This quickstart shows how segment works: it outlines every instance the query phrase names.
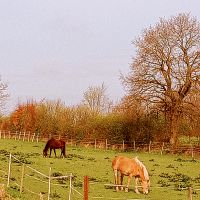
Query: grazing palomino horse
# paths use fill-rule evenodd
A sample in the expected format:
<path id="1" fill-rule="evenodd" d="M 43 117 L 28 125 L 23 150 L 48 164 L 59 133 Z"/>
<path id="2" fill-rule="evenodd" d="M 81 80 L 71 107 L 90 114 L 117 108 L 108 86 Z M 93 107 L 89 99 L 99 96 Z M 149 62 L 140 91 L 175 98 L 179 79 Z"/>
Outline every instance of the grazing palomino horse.
<path id="1" fill-rule="evenodd" d="M 48 140 L 43 151 L 43 156 L 46 157 L 47 155 L 48 149 L 50 149 L 50 153 L 49 157 L 51 157 L 52 148 L 54 151 L 55 156 L 56 158 L 56 153 L 55 149 L 61 149 L 61 154 L 60 156 L 64 155 L 62 156 L 66 157 L 65 150 L 65 141 L 61 140 L 58 140 L 54 138 L 50 138 L 52 139 Z"/>
<path id="2" fill-rule="evenodd" d="M 122 184 L 123 182 L 123 178 L 124 176 L 128 176 L 128 183 L 127 183 L 125 191 L 128 192 L 129 187 L 130 183 L 132 177 L 135 177 L 135 192 L 138 193 L 139 193 L 138 186 L 138 179 L 141 178 L 143 191 L 144 194 L 147 194 L 150 186 L 150 182 L 148 173 L 146 168 L 142 162 L 137 159 L 139 158 L 132 158 L 132 159 L 122 156 L 118 156 L 114 158 L 112 162 L 112 167 L 114 172 L 115 178 L 116 191 L 120 190 L 119 189 L 118 187 L 119 185 L 121 186 L 121 190 L 123 190 Z M 119 182 L 119 171 L 121 175 L 120 180 L 120 185 Z"/>

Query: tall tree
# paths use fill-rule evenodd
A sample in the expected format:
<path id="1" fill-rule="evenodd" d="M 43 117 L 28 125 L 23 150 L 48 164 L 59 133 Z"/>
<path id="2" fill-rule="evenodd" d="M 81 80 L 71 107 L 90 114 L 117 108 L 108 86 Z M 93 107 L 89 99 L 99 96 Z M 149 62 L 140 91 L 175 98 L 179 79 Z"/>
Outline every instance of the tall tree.
<path id="1" fill-rule="evenodd" d="M 103 83 L 101 86 L 93 87 L 91 85 L 83 95 L 83 101 L 84 105 L 88 106 L 93 113 L 98 114 L 102 113 L 106 113 L 110 111 L 112 105 L 112 101 L 110 100 L 106 94 L 106 88 Z"/>
<path id="2" fill-rule="evenodd" d="M 1 76 L 0 78 L 0 113 L 1 113 L 4 107 L 5 100 L 7 99 L 9 95 L 8 95 L 7 91 L 8 85 L 7 84 L 2 82 L 1 80 Z"/>
<path id="3" fill-rule="evenodd" d="M 129 94 L 139 96 L 144 100 L 151 102 L 152 104 L 159 103 L 165 110 L 171 144 L 176 145 L 178 140 L 178 129 L 181 111 L 183 103 L 186 101 L 186 97 L 194 90 L 198 89 L 200 81 L 200 25 L 196 18 L 184 13 L 174 16 L 167 20 L 163 18 L 154 26 L 144 30 L 140 37 L 135 40 L 134 44 L 136 48 L 136 54 L 133 59 L 133 62 L 130 68 L 131 70 L 130 74 L 124 77 L 123 78 L 124 83 L 128 90 Z"/>

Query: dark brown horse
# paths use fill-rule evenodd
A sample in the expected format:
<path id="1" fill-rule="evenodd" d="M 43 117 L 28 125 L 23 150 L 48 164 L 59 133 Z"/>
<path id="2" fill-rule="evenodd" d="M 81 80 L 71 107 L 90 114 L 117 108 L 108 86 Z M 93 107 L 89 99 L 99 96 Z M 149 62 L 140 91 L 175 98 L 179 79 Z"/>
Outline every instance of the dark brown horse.
<path id="1" fill-rule="evenodd" d="M 63 156 L 66 157 L 65 148 L 65 141 L 61 140 L 58 140 L 54 138 L 52 138 L 48 140 L 43 151 L 43 156 L 46 157 L 47 155 L 48 149 L 50 149 L 50 153 L 49 157 L 51 157 L 52 148 L 54 150 L 55 158 L 56 156 L 56 149 L 61 149 L 61 155 L 59 156 Z"/>

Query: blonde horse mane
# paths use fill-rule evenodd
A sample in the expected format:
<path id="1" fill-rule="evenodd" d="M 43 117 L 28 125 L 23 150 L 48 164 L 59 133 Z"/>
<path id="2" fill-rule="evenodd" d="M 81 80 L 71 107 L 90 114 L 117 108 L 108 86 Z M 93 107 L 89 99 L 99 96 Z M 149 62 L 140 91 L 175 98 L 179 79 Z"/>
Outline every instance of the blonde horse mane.
<path id="1" fill-rule="evenodd" d="M 141 169 L 142 169 L 143 175 L 145 179 L 145 180 L 149 180 L 149 177 L 148 172 L 144 164 L 139 160 L 137 156 L 134 158 L 134 159 Z"/>

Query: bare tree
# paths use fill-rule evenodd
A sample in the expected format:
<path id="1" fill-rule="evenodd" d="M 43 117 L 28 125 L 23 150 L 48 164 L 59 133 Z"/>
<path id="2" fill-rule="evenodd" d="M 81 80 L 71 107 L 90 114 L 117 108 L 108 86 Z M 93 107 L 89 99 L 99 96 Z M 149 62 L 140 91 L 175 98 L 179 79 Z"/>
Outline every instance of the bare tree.
<path id="1" fill-rule="evenodd" d="M 200 25 L 196 18 L 192 17 L 188 14 L 180 14 L 177 16 L 173 16 L 168 20 L 161 18 L 159 22 L 153 27 L 144 30 L 141 36 L 134 41 L 134 44 L 136 48 L 136 53 L 131 66 L 131 73 L 123 78 L 124 83 L 128 90 L 129 94 L 137 96 L 141 96 L 143 100 L 149 101 L 153 104 L 158 103 L 164 107 L 167 114 L 166 116 L 169 127 L 169 135 L 171 144 L 176 145 L 178 140 L 178 127 L 180 119 L 180 115 L 183 103 L 186 101 L 186 97 L 195 89 L 199 87 L 200 69 Z"/>
<path id="2" fill-rule="evenodd" d="M 3 83 L 1 80 L 1 76 L 0 78 L 0 113 L 1 113 L 4 107 L 5 100 L 7 99 L 9 95 L 8 95 L 6 91 L 7 91 L 7 87 L 8 87 L 6 83 Z"/>
<path id="3" fill-rule="evenodd" d="M 84 105 L 88 106 L 92 112 L 96 113 L 94 114 L 106 113 L 110 111 L 112 105 L 112 101 L 110 100 L 106 94 L 106 88 L 103 83 L 101 86 L 93 87 L 91 85 L 83 95 L 83 101 Z"/>

